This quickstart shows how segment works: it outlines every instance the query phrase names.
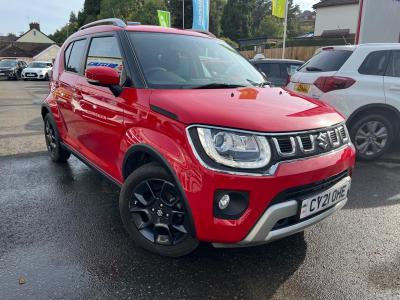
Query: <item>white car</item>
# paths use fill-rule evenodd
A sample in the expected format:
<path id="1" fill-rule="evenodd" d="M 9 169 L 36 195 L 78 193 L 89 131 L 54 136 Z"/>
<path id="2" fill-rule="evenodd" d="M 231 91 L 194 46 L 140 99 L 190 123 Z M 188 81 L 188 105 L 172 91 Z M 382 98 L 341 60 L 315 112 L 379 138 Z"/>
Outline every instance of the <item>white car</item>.
<path id="1" fill-rule="evenodd" d="M 338 46 L 322 48 L 292 76 L 287 88 L 291 90 L 320 100 L 333 106 L 346 117 L 351 138 L 357 150 L 358 159 L 371 160 L 378 158 L 386 152 L 399 131 L 400 117 L 400 44 L 364 44 L 355 46 Z"/>
<path id="2" fill-rule="evenodd" d="M 33 61 L 35 62 L 31 62 L 25 69 L 24 68 L 21 74 L 21 78 L 24 80 L 32 79 L 36 79 L 49 80 L 52 69 L 53 64 L 51 62 L 47 61 Z"/>

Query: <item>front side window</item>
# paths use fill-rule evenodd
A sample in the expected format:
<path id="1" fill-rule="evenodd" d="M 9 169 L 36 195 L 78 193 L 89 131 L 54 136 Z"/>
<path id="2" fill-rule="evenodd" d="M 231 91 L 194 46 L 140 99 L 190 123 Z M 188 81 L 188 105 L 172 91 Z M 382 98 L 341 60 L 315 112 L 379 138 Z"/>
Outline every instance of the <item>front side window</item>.
<path id="1" fill-rule="evenodd" d="M 97 37 L 92 39 L 89 49 L 88 56 L 86 62 L 86 70 L 88 67 L 101 66 L 106 66 L 115 69 L 119 72 L 123 71 L 122 70 L 122 59 L 117 40 L 114 36 L 108 37 Z"/>
<path id="2" fill-rule="evenodd" d="M 392 56 L 388 66 L 386 76 L 395 77 L 400 77 L 400 51 L 393 51 L 392 54 Z"/>
<path id="3" fill-rule="evenodd" d="M 145 32 L 131 32 L 130 37 L 147 83 L 149 87 L 154 88 L 178 89 L 201 88 L 206 88 L 208 87 L 217 88 L 241 86 L 258 86 L 263 84 L 264 80 L 261 74 L 245 59 L 226 43 L 222 41 L 205 37 L 198 37 L 187 35 L 157 33 Z"/>
<path id="4" fill-rule="evenodd" d="M 73 43 L 72 47 L 67 64 L 66 70 L 71 72 L 78 73 L 79 73 L 80 68 L 85 48 L 86 40 L 78 40 Z"/>
<path id="5" fill-rule="evenodd" d="M 358 70 L 360 74 L 369 75 L 378 75 L 383 76 L 385 73 L 389 59 L 390 55 L 390 51 L 374 51 L 376 52 L 371 52 L 366 58 Z"/>

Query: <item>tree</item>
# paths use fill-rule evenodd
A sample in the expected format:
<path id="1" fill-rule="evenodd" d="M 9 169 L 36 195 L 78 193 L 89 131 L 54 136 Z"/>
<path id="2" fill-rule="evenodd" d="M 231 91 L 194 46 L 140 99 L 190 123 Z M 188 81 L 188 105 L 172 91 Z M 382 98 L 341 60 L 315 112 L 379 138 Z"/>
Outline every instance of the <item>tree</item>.
<path id="1" fill-rule="evenodd" d="M 158 15 L 157 14 L 157 10 L 168 10 L 168 5 L 167 1 L 163 0 L 145 0 L 144 5 L 142 11 L 137 17 L 137 21 L 139 21 L 143 24 L 154 25 L 159 25 Z"/>
<path id="2" fill-rule="evenodd" d="M 252 9 L 255 5 L 255 0 L 228 0 L 228 1 L 223 10 L 222 23 L 221 23 L 223 35 L 231 39 L 236 40 L 240 38 L 247 38 L 252 36 Z"/>
<path id="3" fill-rule="evenodd" d="M 96 0 L 85 0 L 83 10 L 78 13 L 78 18 L 77 16 L 78 21 L 78 25 L 81 26 L 90 22 L 97 20 L 97 18 L 100 12 L 101 6 L 102 1 Z"/>
<path id="4" fill-rule="evenodd" d="M 227 0 L 210 0 L 210 5 L 209 26 L 209 31 L 216 35 L 216 36 L 220 36 L 222 35 L 222 31 L 221 24 L 224 8 L 227 2 Z"/>

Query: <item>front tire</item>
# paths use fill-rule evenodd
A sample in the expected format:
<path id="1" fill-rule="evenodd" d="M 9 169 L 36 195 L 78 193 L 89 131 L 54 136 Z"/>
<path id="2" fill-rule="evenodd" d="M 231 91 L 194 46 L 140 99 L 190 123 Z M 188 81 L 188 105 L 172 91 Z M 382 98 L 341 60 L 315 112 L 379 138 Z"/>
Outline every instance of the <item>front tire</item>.
<path id="1" fill-rule="evenodd" d="M 122 188 L 120 195 L 119 204 L 122 221 L 126 229 L 137 245 L 149 251 L 163 256 L 174 257 L 180 257 L 188 254 L 195 250 L 199 243 L 190 233 L 190 217 L 185 206 L 182 196 L 172 176 L 162 167 L 154 163 L 150 163 L 142 166 L 128 176 Z"/>
<path id="2" fill-rule="evenodd" d="M 50 114 L 51 113 L 47 113 L 44 119 L 44 130 L 46 145 L 51 158 L 53 162 L 62 163 L 66 162 L 70 158 L 71 153 L 61 145 L 60 140 L 59 134 L 54 120 Z"/>
<path id="3" fill-rule="evenodd" d="M 377 114 L 370 114 L 360 118 L 353 123 L 350 128 L 350 135 L 357 152 L 357 158 L 365 161 L 369 161 L 377 159 L 386 153 L 394 140 L 395 128 L 391 119 L 383 115 Z"/>

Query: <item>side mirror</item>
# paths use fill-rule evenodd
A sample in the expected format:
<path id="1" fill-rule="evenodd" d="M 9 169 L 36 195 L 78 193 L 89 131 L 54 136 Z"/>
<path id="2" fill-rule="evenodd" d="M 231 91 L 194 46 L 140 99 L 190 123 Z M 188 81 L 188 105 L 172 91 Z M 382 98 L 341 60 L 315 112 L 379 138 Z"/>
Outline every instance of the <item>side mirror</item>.
<path id="1" fill-rule="evenodd" d="M 111 91 L 116 97 L 120 95 L 122 91 L 122 87 L 120 85 L 120 78 L 119 73 L 115 70 L 109 67 L 101 66 L 92 67 L 87 69 L 85 73 L 85 77 L 89 83 L 98 86 L 109 87 Z"/>

